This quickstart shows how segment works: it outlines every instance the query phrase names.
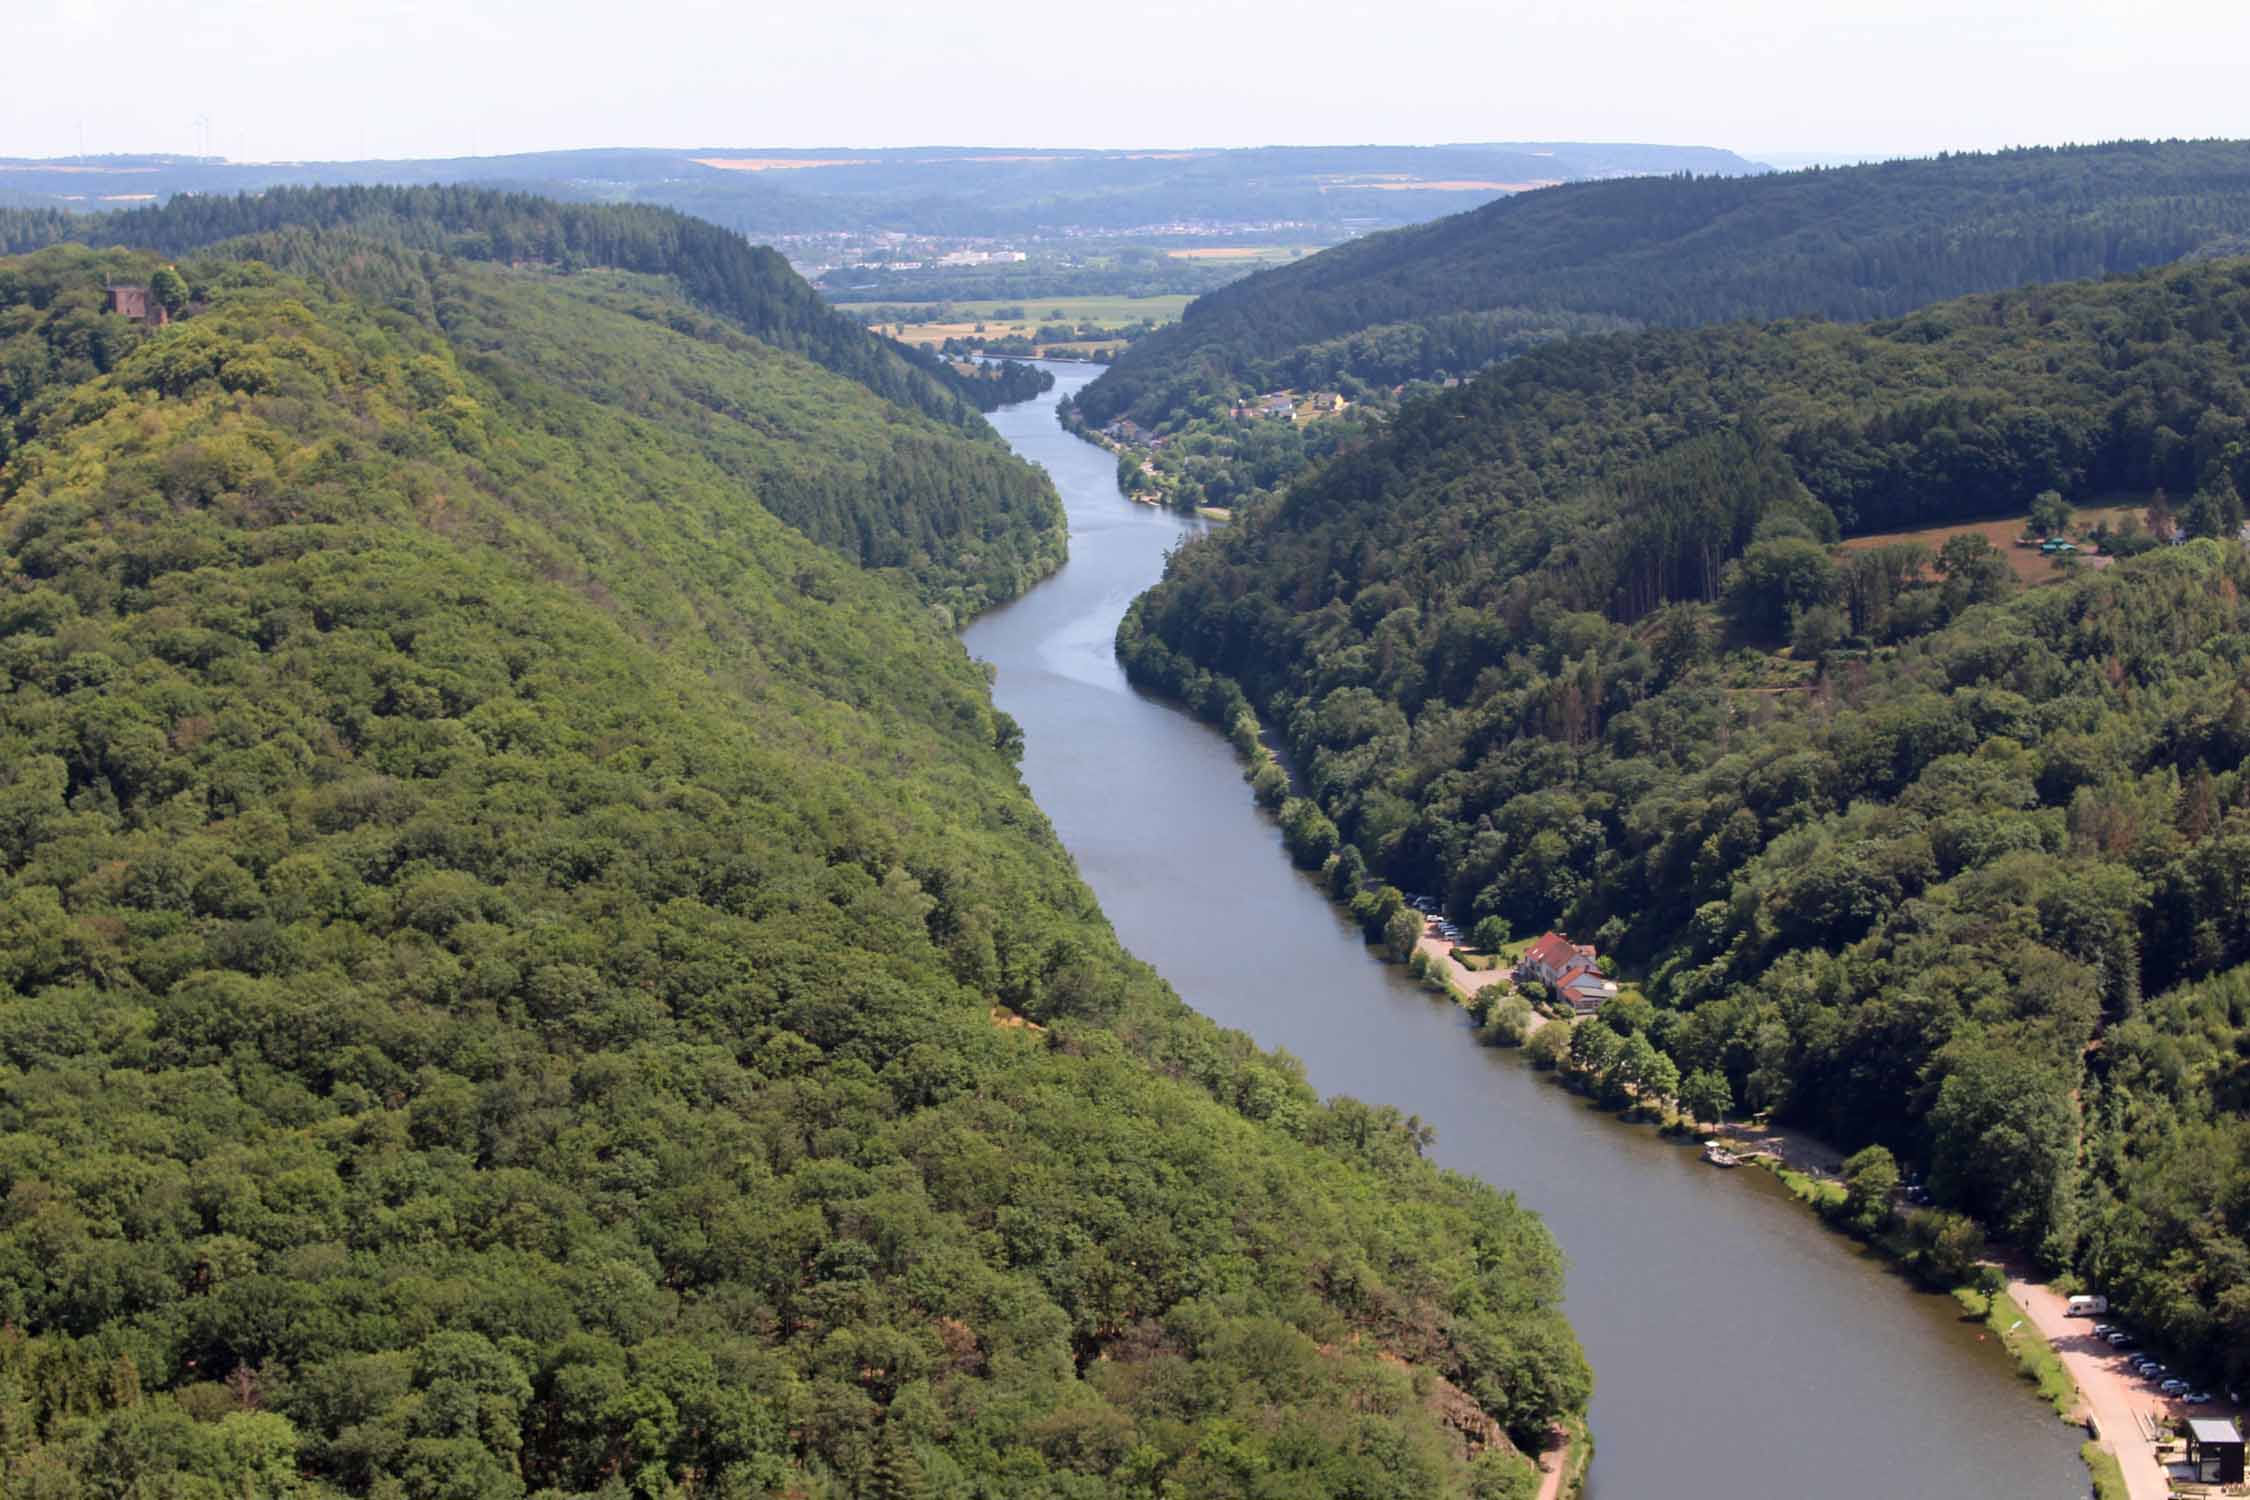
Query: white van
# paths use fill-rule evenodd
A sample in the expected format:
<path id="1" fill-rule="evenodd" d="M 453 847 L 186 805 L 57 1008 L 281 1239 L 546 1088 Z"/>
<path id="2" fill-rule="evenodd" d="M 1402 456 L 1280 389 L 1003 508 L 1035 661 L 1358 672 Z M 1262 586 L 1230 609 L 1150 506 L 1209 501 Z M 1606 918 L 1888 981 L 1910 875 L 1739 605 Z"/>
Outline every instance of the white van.
<path id="1" fill-rule="evenodd" d="M 2099 1316 L 2108 1313 L 2109 1305 L 2106 1296 L 2095 1294 L 2073 1295 L 2068 1299 L 2067 1315 L 2077 1317 Z"/>

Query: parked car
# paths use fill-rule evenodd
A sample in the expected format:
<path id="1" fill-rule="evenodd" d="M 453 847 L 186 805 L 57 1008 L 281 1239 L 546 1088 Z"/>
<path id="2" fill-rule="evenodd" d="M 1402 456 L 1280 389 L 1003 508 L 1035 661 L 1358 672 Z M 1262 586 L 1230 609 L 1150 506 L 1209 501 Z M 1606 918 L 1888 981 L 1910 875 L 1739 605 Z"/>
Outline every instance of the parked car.
<path id="1" fill-rule="evenodd" d="M 2214 1398 L 2212 1393 L 2207 1391 L 2195 1391 L 2187 1394 L 2182 1398 L 2186 1403 L 2193 1405 L 2202 1405 L 2211 1403 Z"/>
<path id="2" fill-rule="evenodd" d="M 2175 1378 L 2163 1380 L 2158 1389 L 2164 1394 L 2170 1396 L 2184 1396 L 2189 1390 L 2188 1382 Z"/>
<path id="3" fill-rule="evenodd" d="M 2119 1328 L 2106 1336 L 2106 1341 L 2115 1348 L 2124 1349 L 2134 1347 L 2138 1342 L 2137 1338 L 2128 1331 Z"/>
<path id="4" fill-rule="evenodd" d="M 2118 1330 L 2115 1324 L 2098 1323 L 2092 1326 L 2091 1332 L 2094 1337 L 2107 1339 L 2108 1335 Z"/>

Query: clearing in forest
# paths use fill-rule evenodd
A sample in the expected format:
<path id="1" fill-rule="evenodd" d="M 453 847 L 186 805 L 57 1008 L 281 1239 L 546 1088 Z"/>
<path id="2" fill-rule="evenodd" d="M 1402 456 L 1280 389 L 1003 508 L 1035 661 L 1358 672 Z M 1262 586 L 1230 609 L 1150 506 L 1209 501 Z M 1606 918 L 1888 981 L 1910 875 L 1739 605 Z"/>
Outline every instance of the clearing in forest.
<path id="1" fill-rule="evenodd" d="M 2002 553 L 2021 582 L 2028 586 L 2050 582 L 2066 575 L 2034 545 L 2018 545 L 2029 532 L 2028 516 L 2020 514 L 2011 517 L 1946 524 L 1932 527 L 1855 536 L 1842 543 L 1845 551 L 1856 551 L 1904 541 L 1921 545 L 1934 555 L 1949 537 L 1970 532 L 1983 535 Z M 2071 533 L 2082 540 L 2104 519 L 2114 529 L 2125 516 L 2140 517 L 2142 506 L 2118 505 L 2076 509 Z M 2080 567 L 2097 569 L 2108 566 L 2114 559 L 2096 554 L 2089 549 L 2077 554 Z"/>

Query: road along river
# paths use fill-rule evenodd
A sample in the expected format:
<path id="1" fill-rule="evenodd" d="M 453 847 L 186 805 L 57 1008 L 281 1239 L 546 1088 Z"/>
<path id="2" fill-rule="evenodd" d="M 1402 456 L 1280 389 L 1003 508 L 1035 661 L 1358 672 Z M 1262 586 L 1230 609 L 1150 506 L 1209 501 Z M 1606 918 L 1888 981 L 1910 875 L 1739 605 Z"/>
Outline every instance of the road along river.
<path id="1" fill-rule="evenodd" d="M 1596 1371 L 1590 1494 L 1604 1500 L 2044 1500 L 2087 1494 L 2074 1434 L 2028 1391 L 1995 1341 L 1959 1320 L 1952 1300 L 1918 1293 L 1820 1224 L 1764 1172 L 1713 1170 L 1689 1150 L 1593 1111 L 1506 1052 L 1476 1046 L 1464 1015 L 1377 961 L 1321 893 L 1283 857 L 1277 827 L 1254 807 L 1227 741 L 1183 712 L 1131 689 L 1113 658 L 1112 635 L 1129 601 L 1159 579 L 1166 554 L 1201 524 L 1125 500 L 1115 485 L 1115 458 L 1056 425 L 1055 401 L 1086 384 L 1091 367 L 1057 364 L 1057 389 L 992 418 L 1017 452 L 1051 472 L 1070 515 L 1072 561 L 1050 579 L 967 629 L 967 648 L 998 668 L 995 698 L 1025 729 L 1024 777 L 1125 942 L 1203 1013 L 1301 1059 L 1314 1086 L 1415 1112 L 1439 1131 L 1434 1159 L 1512 1191 L 1543 1215 L 1570 1260 L 1568 1311 Z"/>

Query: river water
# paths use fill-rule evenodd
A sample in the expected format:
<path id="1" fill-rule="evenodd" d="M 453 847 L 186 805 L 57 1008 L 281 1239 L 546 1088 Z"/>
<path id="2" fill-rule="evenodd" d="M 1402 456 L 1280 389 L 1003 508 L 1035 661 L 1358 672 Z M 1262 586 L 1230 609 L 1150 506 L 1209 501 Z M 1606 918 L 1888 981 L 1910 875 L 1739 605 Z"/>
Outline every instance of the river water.
<path id="1" fill-rule="evenodd" d="M 1227 741 L 1187 715 L 1130 687 L 1113 657 L 1113 632 L 1129 601 L 1160 577 L 1165 556 L 1200 524 L 1121 498 L 1113 456 L 1060 430 L 1053 405 L 1088 381 L 1088 367 L 1057 364 L 1057 389 L 992 418 L 1014 449 L 1052 474 L 1069 512 L 1071 561 L 1052 578 L 968 628 L 967 648 L 998 668 L 995 698 L 1025 729 L 1024 777 L 1124 941 L 1200 1012 L 1301 1059 L 1314 1086 L 1415 1112 L 1439 1132 L 1433 1159 L 1511 1191 L 1542 1215 L 1570 1260 L 1567 1310 L 1597 1374 L 1590 1495 L 1600 1500 L 2049 1500 L 2088 1493 L 2074 1434 L 2031 1394 L 1996 1343 L 1960 1321 L 1951 1300 L 1916 1292 L 1820 1225 L 1765 1172 L 1712 1170 L 1690 1150 L 1595 1112 L 1508 1053 L 1474 1044 L 1464 1015 L 1374 959 L 1353 928 L 1283 856 L 1277 827 L 1254 806 Z"/>

